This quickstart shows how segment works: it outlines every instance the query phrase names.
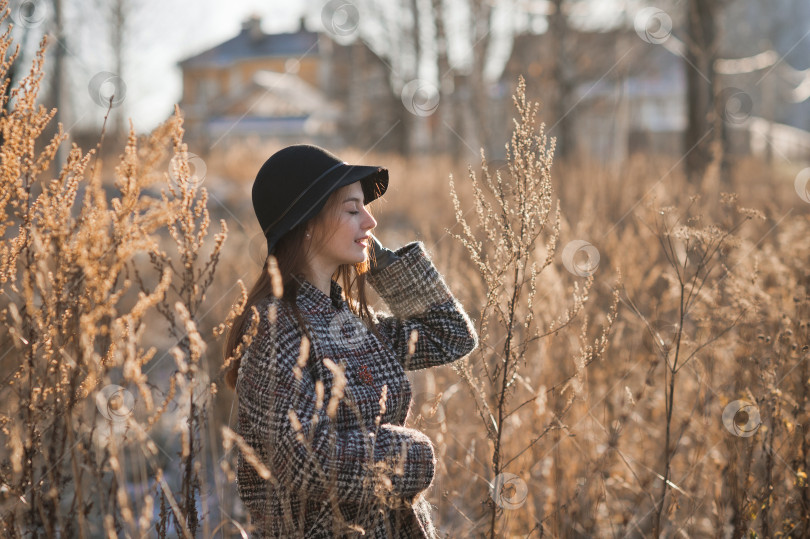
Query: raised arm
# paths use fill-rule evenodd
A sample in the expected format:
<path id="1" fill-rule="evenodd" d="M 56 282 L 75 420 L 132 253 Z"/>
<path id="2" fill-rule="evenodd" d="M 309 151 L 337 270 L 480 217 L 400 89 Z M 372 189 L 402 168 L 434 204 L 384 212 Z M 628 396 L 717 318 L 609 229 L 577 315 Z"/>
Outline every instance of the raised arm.
<path id="1" fill-rule="evenodd" d="M 275 327 L 267 321 L 266 306 L 270 303 L 264 303 L 260 332 L 242 358 L 237 385 L 242 436 L 266 457 L 266 464 L 274 478 L 285 487 L 296 491 L 304 498 L 323 500 L 333 496 L 339 501 L 360 503 L 372 501 L 377 491 L 385 490 L 386 477 L 391 483 L 391 495 L 409 501 L 430 485 L 435 471 L 435 458 L 432 445 L 428 437 L 416 430 L 388 424 L 380 425 L 375 431 L 338 430 L 326 411 L 331 391 L 331 380 L 325 380 L 326 390 L 320 410 L 316 405 L 317 398 L 314 380 L 305 368 L 297 379 L 295 373 L 301 339 L 288 317 L 280 311 Z M 266 495 L 265 483 L 255 476 L 256 496 Z M 398 476 L 394 470 L 394 463 L 404 455 Z"/>
<path id="2" fill-rule="evenodd" d="M 414 241 L 395 251 L 396 257 L 393 262 L 368 275 L 368 282 L 375 289 L 391 310 L 391 315 L 377 315 L 377 327 L 387 339 L 406 370 L 415 370 L 450 363 L 468 354 L 478 346 L 478 337 L 473 325 L 463 308 L 454 297 L 430 259 L 422 241 Z M 413 329 L 418 332 L 413 355 L 408 355 L 408 342 Z"/>

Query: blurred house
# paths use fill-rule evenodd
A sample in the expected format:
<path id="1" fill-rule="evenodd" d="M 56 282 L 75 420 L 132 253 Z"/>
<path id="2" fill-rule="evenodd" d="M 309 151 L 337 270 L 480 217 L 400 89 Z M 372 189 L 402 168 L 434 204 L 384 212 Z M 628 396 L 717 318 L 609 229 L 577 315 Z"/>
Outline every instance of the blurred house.
<path id="1" fill-rule="evenodd" d="M 686 64 L 682 56 L 681 43 L 673 37 L 659 45 L 644 42 L 631 28 L 599 32 L 570 29 L 566 39 L 569 45 L 563 70 L 568 80 L 561 86 L 569 88 L 562 109 L 553 109 L 561 85 L 555 76 L 555 47 L 548 33 L 517 36 L 500 84 L 513 90 L 519 74 L 524 74 L 531 99 L 541 101 L 541 118 L 546 121 L 550 137 L 559 134 L 560 116 L 568 118 L 575 153 L 603 162 L 619 162 L 636 152 L 684 155 L 683 135 L 687 122 L 686 95 Z M 781 124 L 791 121 L 776 114 L 772 96 L 782 94 L 793 88 L 775 87 L 782 80 L 774 76 L 760 85 L 761 72 L 720 75 L 719 112 L 725 116 L 730 152 L 734 154 L 779 155 L 787 159 L 810 160 L 810 133 L 802 129 Z M 502 104 L 506 116 L 515 116 L 513 104 L 504 100 Z"/>
<path id="2" fill-rule="evenodd" d="M 302 17 L 299 29 L 290 33 L 266 34 L 262 31 L 260 17 L 253 16 L 244 22 L 240 33 L 232 39 L 179 62 L 183 79 L 182 109 L 187 140 L 201 152 L 217 144 L 232 144 L 247 136 L 273 139 L 285 143 L 311 142 L 331 147 L 353 144 L 362 145 L 378 139 L 393 122 L 384 120 L 399 105 L 388 89 L 388 72 L 384 63 L 359 40 L 347 45 L 338 43 L 325 34 L 307 31 Z"/>
<path id="3" fill-rule="evenodd" d="M 547 125 L 549 136 L 559 136 L 562 116 L 568 121 L 568 140 L 576 146 L 568 151 L 603 161 L 620 161 L 633 151 L 669 151 L 680 146 L 680 134 L 686 125 L 685 82 L 680 59 L 660 47 L 647 46 L 634 32 L 620 29 L 603 32 L 591 32 L 569 29 L 564 64 L 561 69 L 566 78 L 563 85 L 558 84 L 556 48 L 550 33 L 521 35 L 516 37 L 511 55 L 504 70 L 503 80 L 514 85 L 519 73 L 525 77 L 530 99 L 541 101 L 540 115 Z M 562 104 L 557 104 L 560 91 L 565 92 Z"/>

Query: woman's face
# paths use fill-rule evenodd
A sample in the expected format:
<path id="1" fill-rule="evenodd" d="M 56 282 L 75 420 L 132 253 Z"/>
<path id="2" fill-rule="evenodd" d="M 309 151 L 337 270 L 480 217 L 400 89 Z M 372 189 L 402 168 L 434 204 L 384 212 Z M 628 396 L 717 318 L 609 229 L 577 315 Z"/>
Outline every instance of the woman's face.
<path id="1" fill-rule="evenodd" d="M 363 193 L 361 183 L 355 182 L 336 192 L 338 208 L 337 218 L 329 224 L 323 232 L 322 236 L 326 236 L 325 240 L 317 251 L 316 256 L 321 265 L 337 269 L 339 265 L 360 263 L 366 260 L 369 244 L 367 237 L 377 223 L 373 216 L 368 212 L 363 204 Z"/>

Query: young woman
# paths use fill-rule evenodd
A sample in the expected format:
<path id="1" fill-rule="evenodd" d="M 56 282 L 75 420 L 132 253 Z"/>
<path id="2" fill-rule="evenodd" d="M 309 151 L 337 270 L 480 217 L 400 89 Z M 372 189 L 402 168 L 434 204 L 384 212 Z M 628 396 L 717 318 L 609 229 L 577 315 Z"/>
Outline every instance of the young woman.
<path id="1" fill-rule="evenodd" d="M 257 174 L 252 193 L 254 209 L 268 243 L 268 262 L 250 293 L 244 314 L 235 320 L 227 340 L 225 357 L 236 357 L 225 379 L 238 395 L 238 431 L 253 451 L 239 451 L 237 475 L 238 490 L 259 537 L 436 537 L 428 502 L 420 494 L 431 485 L 435 469 L 435 456 L 430 439 L 419 431 L 404 427 L 411 403 L 411 387 L 405 371 L 443 365 L 469 354 L 478 344 L 474 326 L 433 265 L 422 242 L 414 241 L 395 251 L 384 248 L 371 233 L 377 223 L 365 206 L 387 190 L 388 172 L 385 168 L 349 165 L 317 146 L 296 145 L 281 150 L 269 158 Z M 377 314 L 367 305 L 364 287 L 367 281 L 390 308 L 391 314 Z M 244 335 L 250 340 L 236 353 Z"/>

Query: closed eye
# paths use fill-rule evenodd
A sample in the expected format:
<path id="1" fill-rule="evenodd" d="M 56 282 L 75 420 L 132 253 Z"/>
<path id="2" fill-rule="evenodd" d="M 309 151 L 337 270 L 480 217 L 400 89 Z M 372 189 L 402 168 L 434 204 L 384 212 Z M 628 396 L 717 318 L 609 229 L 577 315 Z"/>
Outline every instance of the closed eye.
<path id="1" fill-rule="evenodd" d="M 359 214 L 359 211 L 349 211 L 351 212 L 347 212 L 353 215 L 358 214 Z"/>

